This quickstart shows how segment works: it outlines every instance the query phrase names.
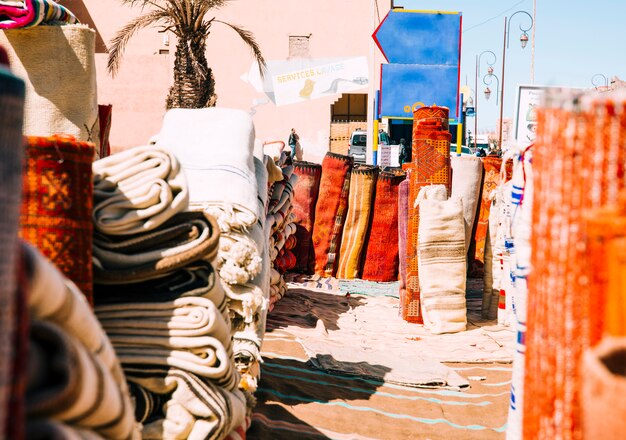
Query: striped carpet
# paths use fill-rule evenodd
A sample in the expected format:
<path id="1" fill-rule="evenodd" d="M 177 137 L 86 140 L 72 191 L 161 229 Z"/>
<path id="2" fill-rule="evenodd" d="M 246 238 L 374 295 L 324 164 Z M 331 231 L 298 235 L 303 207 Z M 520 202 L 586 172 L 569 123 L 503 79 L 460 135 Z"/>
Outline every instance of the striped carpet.
<path id="1" fill-rule="evenodd" d="M 333 375 L 314 369 L 307 364 L 307 356 L 297 338 L 286 329 L 283 321 L 273 322 L 272 314 L 268 318 L 268 330 L 263 347 L 262 379 L 257 393 L 258 403 L 254 413 L 252 425 L 247 435 L 248 439 L 497 439 L 504 439 L 510 390 L 511 363 L 446 363 L 470 382 L 471 387 L 464 391 L 440 389 L 411 388 L 362 378 Z"/>

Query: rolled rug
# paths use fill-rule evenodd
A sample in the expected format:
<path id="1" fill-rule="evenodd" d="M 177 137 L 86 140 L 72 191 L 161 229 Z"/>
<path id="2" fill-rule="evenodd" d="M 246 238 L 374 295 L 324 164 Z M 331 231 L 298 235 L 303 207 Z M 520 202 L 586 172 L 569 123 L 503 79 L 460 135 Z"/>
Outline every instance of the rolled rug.
<path id="1" fill-rule="evenodd" d="M 322 171 L 321 165 L 308 162 L 294 162 L 294 172 L 299 178 L 294 190 L 293 211 L 297 228 L 296 235 L 297 243 L 294 251 L 297 261 L 294 271 L 310 274 L 314 272 L 315 255 L 312 240 L 312 234 L 315 217 L 315 209 L 319 192 L 319 188 Z"/>
<path id="2" fill-rule="evenodd" d="M 221 108 L 205 108 L 203 109 L 171 109 L 165 115 L 160 133 L 156 137 L 156 146 L 166 148 L 171 151 L 178 157 L 188 179 L 190 195 L 190 206 L 195 209 L 201 209 L 215 216 L 223 232 L 232 228 L 239 229 L 253 226 L 258 221 L 258 190 L 253 159 L 255 130 L 251 116 L 246 112 L 240 110 Z"/>
<path id="3" fill-rule="evenodd" d="M 400 307 L 399 312 L 401 317 L 405 308 L 406 292 L 407 260 L 407 242 L 409 215 L 409 175 L 398 187 L 398 256 L 399 258 L 398 267 L 400 283 Z"/>
<path id="4" fill-rule="evenodd" d="M 177 214 L 188 209 L 189 195 L 186 178 L 177 159 L 170 151 L 152 146 L 143 146 L 126 150 L 93 163 L 94 183 L 94 210 L 93 217 L 95 230 L 110 235 L 128 235 L 146 232 L 156 229 Z"/>
<path id="5" fill-rule="evenodd" d="M 27 137 L 25 173 L 23 180 L 23 197 L 20 218 L 19 236 L 36 247 L 60 269 L 63 274 L 74 282 L 90 302 L 93 303 L 92 242 L 93 230 L 93 192 L 92 163 L 94 156 L 94 144 L 75 140 L 72 136 L 55 135 L 50 137 Z"/>
<path id="6" fill-rule="evenodd" d="M 134 419 L 134 409 L 130 402 L 127 389 L 123 393 L 117 382 L 99 358 L 82 345 L 80 341 L 54 323 L 34 320 L 31 324 L 29 347 L 29 375 L 26 396 L 27 413 L 29 418 L 49 418 L 68 423 L 82 429 L 92 429 L 105 438 L 117 438 L 121 439 L 140 438 Z"/>
<path id="7" fill-rule="evenodd" d="M 315 254 L 315 271 L 317 275 L 329 277 L 335 275 L 337 265 L 339 261 L 339 251 L 347 207 L 350 181 L 350 173 L 353 163 L 353 158 L 328 152 L 325 157 L 322 164 L 322 173 L 318 198 L 315 210 L 315 217 L 312 238 Z"/>
<path id="8" fill-rule="evenodd" d="M 24 109 L 25 83 L 0 65 L 0 207 L 2 211 L 0 218 L 0 231 L 3 251 L 0 256 L 0 435 L 5 435 L 6 411 L 12 382 L 10 361 L 13 357 L 14 348 L 12 339 L 16 324 L 16 271 L 18 262 L 19 248 L 17 235 L 18 231 L 21 197 L 23 149 L 23 141 L 22 132 Z"/>
<path id="9" fill-rule="evenodd" d="M 24 0 L 5 5 L 0 4 L 0 29 L 11 29 L 32 27 L 41 24 L 51 25 L 74 24 L 79 22 L 72 12 L 65 7 L 52 0 Z"/>
<path id="10" fill-rule="evenodd" d="M 0 45 L 7 50 L 13 71 L 18 76 L 25 79 L 27 88 L 24 118 L 24 134 L 30 136 L 50 136 L 60 133 L 73 136 L 80 141 L 93 142 L 98 150 L 100 145 L 99 134 L 95 54 L 95 44 L 96 32 L 85 25 L 71 24 L 60 26 L 37 26 L 29 30 L 18 29 L 0 30 Z M 59 78 L 72 79 L 71 81 L 60 81 Z"/>
<path id="11" fill-rule="evenodd" d="M 512 242 L 511 223 L 511 183 L 510 181 L 500 186 L 496 192 L 497 224 L 498 222 L 497 239 L 497 243 L 496 248 L 501 272 L 500 279 L 498 309 L 497 317 L 499 325 L 509 326 L 513 323 L 514 319 L 512 307 L 512 292 L 510 262 L 511 258 L 510 252 L 511 248 L 508 244 Z"/>
<path id="12" fill-rule="evenodd" d="M 202 337 L 198 338 L 188 338 L 184 340 L 177 339 L 167 346 L 146 345 L 137 343 L 131 338 L 126 344 L 120 341 L 116 342 L 115 349 L 125 369 L 129 366 L 154 367 L 169 367 L 178 368 L 200 376 L 219 386 L 231 391 L 236 389 L 240 379 L 233 362 L 232 356 L 218 339 L 209 337 Z M 174 347 L 174 345 L 195 345 L 195 347 Z"/>
<path id="13" fill-rule="evenodd" d="M 93 431 L 81 429 L 77 429 L 66 424 L 57 421 L 46 419 L 36 419 L 29 421 L 26 427 L 26 437 L 30 440 L 48 440 L 52 439 L 77 440 L 103 440 L 105 439 Z"/>
<path id="14" fill-rule="evenodd" d="M 145 424 L 142 433 L 144 439 L 182 438 L 195 439 L 221 439 L 226 437 L 231 431 L 244 422 L 246 407 L 246 400 L 243 394 L 237 389 L 229 391 L 205 381 L 193 374 L 183 370 L 172 368 L 166 371 L 149 369 L 143 369 L 129 370 L 129 381 L 138 384 L 148 392 L 158 395 L 172 395 L 165 407 L 165 417 Z"/>
<path id="15" fill-rule="evenodd" d="M 220 236 L 218 227 L 214 218 L 202 212 L 184 212 L 176 215 L 157 229 L 146 233 L 129 236 L 109 236 L 102 234 L 96 234 L 93 245 L 94 267 L 94 281 L 98 284 L 124 284 L 143 281 L 164 276 L 200 259 L 211 261 L 217 256 Z"/>
<path id="16" fill-rule="evenodd" d="M 626 411 L 626 404 L 623 399 L 626 392 L 626 338 L 609 338 L 603 340 L 597 347 L 585 350 L 582 357 L 580 367 L 585 373 L 582 383 L 581 397 L 582 411 L 582 438 L 589 439 L 597 439 L 616 440 L 621 439 L 626 428 L 626 421 L 623 416 Z"/>
<path id="17" fill-rule="evenodd" d="M 268 174 L 265 165 L 261 159 L 254 157 L 255 175 L 257 180 L 258 194 L 258 220 L 264 220 L 267 213 L 268 202 L 269 198 L 268 187 L 269 189 L 268 178 Z"/>
<path id="18" fill-rule="evenodd" d="M 31 279 L 31 288 L 28 295 L 28 302 L 30 314 L 32 318 L 55 324 L 83 345 L 87 351 L 93 355 L 104 368 L 100 374 L 110 375 L 115 381 L 117 390 L 124 400 L 124 408 L 129 408 L 132 414 L 132 407 L 124 375 L 115 352 L 110 342 L 86 300 L 75 284 L 63 276 L 58 269 L 30 245 L 23 242 L 22 246 L 32 272 Z M 119 438 L 136 438 L 138 434 L 138 427 L 133 425 L 127 434 Z"/>
<path id="19" fill-rule="evenodd" d="M 462 200 L 458 198 L 443 200 L 428 196 L 419 201 L 420 215 L 418 254 L 419 258 L 420 290 L 424 323 L 424 327 L 435 334 L 459 332 L 466 330 L 466 302 L 465 298 L 466 284 L 465 232 Z M 436 187 L 422 189 L 423 193 Z"/>
<path id="20" fill-rule="evenodd" d="M 112 105 L 98 105 L 99 122 L 100 132 L 100 149 L 97 153 L 97 159 L 108 157 L 111 153 L 109 138 L 112 121 Z"/>
<path id="21" fill-rule="evenodd" d="M 170 302 L 148 303 L 126 303 L 117 305 L 99 306 L 95 310 L 98 318 L 111 341 L 115 344 L 116 336 L 162 337 L 163 338 L 211 336 L 220 340 L 227 348 L 231 343 L 231 335 L 230 322 L 226 322 L 217 308 L 210 299 L 190 296 L 176 299 Z"/>
<path id="22" fill-rule="evenodd" d="M 293 201 L 294 188 L 297 184 L 298 178 L 298 174 L 291 174 L 288 180 L 285 181 L 285 186 L 282 192 L 280 197 L 276 200 L 272 199 L 270 204 L 269 211 L 273 213 L 283 210 L 286 204 L 291 205 L 292 199 Z"/>
<path id="23" fill-rule="evenodd" d="M 399 241 L 388 239 L 399 235 L 398 200 L 398 193 L 400 184 L 405 181 L 406 175 L 383 172 L 378 177 L 376 186 L 369 240 L 367 240 L 362 275 L 362 279 L 381 282 L 396 281 L 398 277 L 399 257 Z M 403 236 L 406 240 L 406 229 Z M 403 257 L 407 251 L 404 250 Z"/>
<path id="24" fill-rule="evenodd" d="M 342 236 L 337 274 L 337 278 L 348 279 L 360 278 L 366 242 L 369 237 L 369 231 L 374 200 L 374 193 L 378 176 L 378 167 L 368 166 L 361 166 L 354 169 L 351 174 L 348 208 Z"/>
<path id="25" fill-rule="evenodd" d="M 483 170 L 483 166 L 480 158 L 472 156 L 454 156 L 451 158 L 452 178 L 452 182 L 451 197 L 458 197 L 462 199 L 464 212 L 466 243 L 465 242 L 466 254 L 469 249 L 474 222 L 478 206 Z"/>
<path id="26" fill-rule="evenodd" d="M 197 297 L 206 298 L 213 302 L 222 313 L 228 316 L 226 295 L 219 278 L 210 262 L 199 260 L 176 271 L 170 275 L 137 283 L 114 285 L 96 284 L 94 295 L 94 302 L 96 306 L 113 305 L 128 303 L 149 303 L 170 302 L 182 297 Z"/>

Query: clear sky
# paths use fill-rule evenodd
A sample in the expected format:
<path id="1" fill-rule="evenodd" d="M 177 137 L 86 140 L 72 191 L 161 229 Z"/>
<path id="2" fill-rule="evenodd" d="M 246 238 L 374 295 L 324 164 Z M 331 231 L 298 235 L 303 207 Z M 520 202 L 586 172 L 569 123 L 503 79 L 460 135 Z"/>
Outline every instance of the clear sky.
<path id="1" fill-rule="evenodd" d="M 609 78 L 615 75 L 626 81 L 626 0 L 536 0 L 535 84 L 577 87 L 592 87 L 591 78 L 599 72 Z M 467 84 L 474 90 L 475 72 L 475 56 L 485 50 L 490 50 L 498 55 L 494 73 L 501 77 L 504 18 L 521 9 L 533 14 L 533 0 L 395 0 L 395 6 L 403 6 L 407 9 L 460 11 L 463 15 L 463 26 L 461 68 L 461 85 Z M 504 117 L 514 117 L 516 85 L 530 83 L 531 41 L 523 51 L 518 41 L 521 34 L 519 26 L 528 27 L 529 19 L 523 14 L 516 14 L 511 25 L 510 45 L 506 56 Z M 483 93 L 485 86 L 479 77 L 479 130 L 495 128 L 499 112 L 495 104 L 495 93 L 486 102 Z M 486 72 L 488 54 L 484 54 L 481 61 L 481 76 Z M 604 79 L 597 77 L 596 82 L 604 83 Z M 490 89 L 495 92 L 495 80 Z M 379 4 L 387 0 L 378 0 Z"/>

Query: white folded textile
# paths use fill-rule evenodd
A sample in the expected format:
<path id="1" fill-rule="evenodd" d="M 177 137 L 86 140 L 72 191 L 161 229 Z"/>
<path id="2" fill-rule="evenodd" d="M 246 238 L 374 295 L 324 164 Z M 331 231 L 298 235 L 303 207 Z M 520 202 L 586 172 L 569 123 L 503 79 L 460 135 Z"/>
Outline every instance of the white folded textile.
<path id="1" fill-rule="evenodd" d="M 199 337 L 195 338 L 172 338 L 168 341 L 158 340 L 151 338 L 145 338 L 145 343 L 129 337 L 127 343 L 120 340 L 115 342 L 115 348 L 120 360 L 124 366 L 154 366 L 179 368 L 210 380 L 217 385 L 223 387 L 228 390 L 232 390 L 236 388 L 240 378 L 234 366 L 233 358 L 218 339 L 210 337 Z M 191 345 L 194 347 L 182 347 Z"/>
<path id="2" fill-rule="evenodd" d="M 242 284 L 224 285 L 226 294 L 229 299 L 229 308 L 231 312 L 231 318 L 241 317 L 245 323 L 250 323 L 254 322 L 255 318 L 267 305 L 267 300 L 262 290 L 257 286 L 250 284 L 240 285 Z"/>
<path id="3" fill-rule="evenodd" d="M 221 341 L 227 348 L 231 342 L 230 322 L 228 324 L 217 307 L 210 299 L 199 297 L 182 297 L 173 301 L 167 302 L 139 303 L 127 303 L 112 305 L 97 306 L 95 310 L 99 320 L 110 338 L 115 345 L 115 336 L 122 336 L 127 337 L 132 335 L 144 337 L 190 337 L 211 336 Z"/>
<path id="4" fill-rule="evenodd" d="M 102 233 L 113 235 L 126 235 L 140 233 L 152 230 L 164 223 L 176 214 L 188 209 L 189 195 L 186 179 L 175 156 L 168 150 L 151 146 L 142 146 L 123 151 L 93 163 L 94 181 L 94 209 L 93 213 L 94 227 Z"/>
<path id="5" fill-rule="evenodd" d="M 454 156 L 451 158 L 452 176 L 452 186 L 451 197 L 458 197 L 462 199 L 464 212 L 465 226 L 465 248 L 467 253 L 469 249 L 474 222 L 478 206 L 483 169 L 482 161 L 478 157 L 472 156 Z"/>
<path id="6" fill-rule="evenodd" d="M 465 293 L 467 264 L 465 250 L 465 226 L 462 199 L 452 198 L 448 200 L 435 200 L 427 198 L 419 201 L 420 218 L 418 246 L 418 262 L 420 277 L 420 288 L 425 328 L 436 334 L 465 331 L 467 322 Z"/>
<path id="7" fill-rule="evenodd" d="M 236 389 L 229 391 L 223 389 L 192 374 L 178 369 L 169 369 L 165 376 L 155 374 L 135 375 L 133 370 L 129 371 L 129 381 L 138 384 L 150 392 L 161 395 L 172 393 L 171 397 L 165 406 L 165 418 L 144 425 L 142 434 L 144 439 L 196 439 L 200 440 L 209 439 L 223 439 L 234 429 L 244 422 L 246 407 L 246 400 L 242 392 Z"/>
<path id="8" fill-rule="evenodd" d="M 223 232 L 220 237 L 220 248 L 218 254 L 216 267 L 219 271 L 220 275 L 225 282 L 231 284 L 244 284 L 248 282 L 260 273 L 262 269 L 262 256 L 261 252 L 264 245 L 264 232 L 262 227 L 257 222 L 248 233 L 239 232 L 235 231 Z"/>
<path id="9" fill-rule="evenodd" d="M 194 209 L 202 209 L 216 217 L 222 231 L 253 226 L 258 219 L 258 191 L 253 160 L 253 153 L 255 132 L 251 116 L 246 112 L 240 110 L 220 108 L 204 108 L 202 109 L 171 109 L 165 115 L 160 133 L 155 138 L 155 145 L 167 148 L 176 154 L 181 163 L 189 182 L 190 204 Z"/>

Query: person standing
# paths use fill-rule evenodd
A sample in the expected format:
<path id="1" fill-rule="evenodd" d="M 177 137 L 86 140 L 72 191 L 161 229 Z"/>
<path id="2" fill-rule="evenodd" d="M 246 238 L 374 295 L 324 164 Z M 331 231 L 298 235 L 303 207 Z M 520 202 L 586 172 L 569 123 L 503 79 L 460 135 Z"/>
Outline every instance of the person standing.
<path id="1" fill-rule="evenodd" d="M 399 161 L 401 166 L 404 163 L 410 163 L 412 160 L 412 146 L 407 144 L 404 138 L 400 138 L 400 146 Z"/>
<path id="2" fill-rule="evenodd" d="M 292 160 L 295 160 L 296 158 L 297 142 L 298 144 L 299 137 L 294 128 L 292 128 L 291 131 L 288 142 L 288 144 L 291 150 L 291 156 Z"/>

